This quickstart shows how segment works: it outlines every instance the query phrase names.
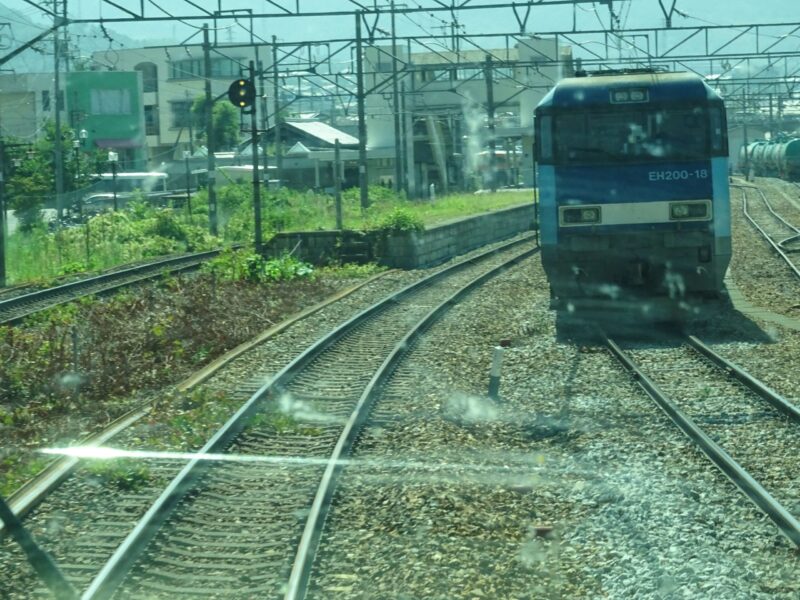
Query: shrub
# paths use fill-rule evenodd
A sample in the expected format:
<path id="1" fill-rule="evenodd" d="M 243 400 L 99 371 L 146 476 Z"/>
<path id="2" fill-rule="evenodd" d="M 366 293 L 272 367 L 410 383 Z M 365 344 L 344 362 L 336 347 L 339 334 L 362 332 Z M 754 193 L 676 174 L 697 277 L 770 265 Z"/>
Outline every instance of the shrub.
<path id="1" fill-rule="evenodd" d="M 395 208 L 392 212 L 380 219 L 373 229 L 388 233 L 415 231 L 423 231 L 425 228 L 423 220 L 408 210 L 403 208 Z"/>
<path id="2" fill-rule="evenodd" d="M 314 271 L 312 266 L 289 255 L 285 255 L 279 258 L 267 260 L 255 253 L 245 250 L 226 250 L 217 257 L 204 265 L 204 271 L 215 275 L 220 279 L 226 281 L 249 281 L 253 282 L 282 281 L 313 277 Z"/>
<path id="3" fill-rule="evenodd" d="M 217 193 L 217 197 L 218 205 L 220 209 L 229 213 L 243 206 L 252 203 L 252 184 L 240 182 L 241 183 L 233 183 L 220 187 Z"/>
<path id="4" fill-rule="evenodd" d="M 314 270 L 312 266 L 289 255 L 284 255 L 282 257 L 265 261 L 263 267 L 263 271 L 266 279 L 274 281 L 283 281 L 292 280 L 300 278 L 310 278 L 314 275 Z"/>
<path id="5" fill-rule="evenodd" d="M 155 215 L 155 217 L 147 233 L 169 239 L 180 241 L 186 241 L 187 235 L 184 226 L 179 222 L 171 211 L 165 210 L 160 210 Z"/>

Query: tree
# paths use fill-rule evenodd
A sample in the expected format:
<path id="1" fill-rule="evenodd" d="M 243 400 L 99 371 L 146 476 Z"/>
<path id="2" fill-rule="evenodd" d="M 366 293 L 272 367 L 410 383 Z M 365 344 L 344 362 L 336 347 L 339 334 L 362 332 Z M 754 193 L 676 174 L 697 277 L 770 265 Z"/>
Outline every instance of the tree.
<path id="1" fill-rule="evenodd" d="M 240 110 L 226 101 L 221 101 L 214 104 L 212 112 L 212 121 L 217 149 L 231 149 L 237 146 L 240 139 Z M 198 140 L 205 143 L 206 138 L 205 105 L 205 96 L 197 96 L 194 101 L 191 109 L 193 126 Z"/>
<path id="2" fill-rule="evenodd" d="M 54 182 L 52 160 L 48 161 L 46 156 L 37 147 L 41 144 L 37 143 L 31 147 L 32 152 L 23 151 L 21 159 L 18 151 L 13 153 L 6 151 L 6 172 L 12 171 L 5 188 L 7 208 L 14 210 L 20 224 L 20 230 L 29 231 L 41 222 L 42 209 L 48 196 L 52 193 Z M 16 163 L 20 165 L 11 168 L 7 165 Z M 9 150 L 12 146 L 18 142 L 9 142 Z"/>
<path id="3" fill-rule="evenodd" d="M 20 222 L 21 231 L 29 231 L 41 223 L 42 210 L 47 202 L 55 207 L 55 146 L 56 142 L 55 125 L 51 120 L 45 124 L 45 136 L 29 145 L 19 140 L 9 139 L 3 141 L 7 144 L 5 155 L 5 172 L 9 175 L 5 191 L 7 206 L 14 211 Z M 73 145 L 73 131 L 67 126 L 63 126 L 59 137 L 63 159 L 63 175 L 64 191 L 68 193 L 85 187 L 92 173 L 96 173 L 103 160 L 99 150 L 86 153 L 82 147 L 76 156 Z"/>

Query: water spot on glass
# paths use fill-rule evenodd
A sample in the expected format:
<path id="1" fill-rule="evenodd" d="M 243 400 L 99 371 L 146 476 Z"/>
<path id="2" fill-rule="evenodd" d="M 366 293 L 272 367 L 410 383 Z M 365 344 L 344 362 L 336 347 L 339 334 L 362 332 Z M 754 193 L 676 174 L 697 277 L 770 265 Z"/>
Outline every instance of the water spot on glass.
<path id="1" fill-rule="evenodd" d="M 685 296 L 686 286 L 683 276 L 681 274 L 672 272 L 667 270 L 665 274 L 664 282 L 669 294 L 669 297 L 674 300 L 681 299 Z"/>
<path id="2" fill-rule="evenodd" d="M 598 288 L 599 293 L 608 297 L 613 300 L 618 300 L 620 296 L 621 292 L 621 288 L 617 285 L 613 284 L 601 284 Z"/>
<path id="3" fill-rule="evenodd" d="M 490 399 L 461 393 L 455 393 L 446 400 L 443 406 L 443 411 L 446 417 L 460 422 L 469 423 L 473 423 L 490 422 L 496 420 L 498 416 L 498 411 L 496 406 Z"/>
<path id="4" fill-rule="evenodd" d="M 343 421 L 343 419 L 317 410 L 309 403 L 298 399 L 294 397 L 289 393 L 285 393 L 278 399 L 278 407 L 280 412 L 290 416 L 298 421 L 313 422 L 319 423 L 339 421 Z"/>

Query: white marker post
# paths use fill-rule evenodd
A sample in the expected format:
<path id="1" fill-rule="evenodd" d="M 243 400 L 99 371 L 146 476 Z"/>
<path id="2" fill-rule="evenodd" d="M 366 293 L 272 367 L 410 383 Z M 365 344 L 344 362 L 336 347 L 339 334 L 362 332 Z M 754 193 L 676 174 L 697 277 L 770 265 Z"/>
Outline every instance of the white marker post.
<path id="1" fill-rule="evenodd" d="M 494 349 L 489 383 L 488 394 L 491 399 L 495 400 L 499 400 L 499 394 L 500 378 L 503 354 L 504 354 L 504 348 L 500 346 L 496 346 Z"/>

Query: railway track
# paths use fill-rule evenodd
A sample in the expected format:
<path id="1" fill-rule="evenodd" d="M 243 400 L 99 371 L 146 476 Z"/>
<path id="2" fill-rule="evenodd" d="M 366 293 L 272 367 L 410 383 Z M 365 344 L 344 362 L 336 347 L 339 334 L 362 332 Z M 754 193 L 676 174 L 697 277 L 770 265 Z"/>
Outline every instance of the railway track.
<path id="1" fill-rule="evenodd" d="M 373 397 L 420 332 L 471 289 L 510 265 L 531 255 L 536 250 L 518 248 L 519 241 L 454 266 L 409 287 L 366 310 L 312 346 L 253 393 L 236 414 L 182 469 L 104 566 L 98 560 L 102 555 L 89 536 L 63 559 L 71 566 L 64 571 L 77 587 L 84 587 L 92 575 L 96 573 L 83 598 L 107 598 L 121 585 L 116 597 L 157 597 L 205 593 L 223 594 L 228 588 L 232 597 L 275 595 L 287 586 L 301 596 L 307 569 L 312 563 L 319 532 L 344 458 Z M 298 546 L 301 550 L 297 560 L 290 559 Z M 106 521 L 105 528 L 120 530 L 110 522 Z"/>
<path id="2" fill-rule="evenodd" d="M 743 493 L 774 522 L 777 527 L 796 547 L 800 547 L 800 522 L 796 519 L 800 512 L 800 467 L 787 449 L 797 447 L 800 442 L 800 410 L 742 369 L 724 359 L 696 338 L 689 336 L 673 346 L 665 348 L 634 346 L 624 351 L 613 339 L 605 338 L 605 343 L 612 353 L 633 376 L 637 382 L 669 417 L 726 476 Z"/>
<path id="3" fill-rule="evenodd" d="M 800 267 L 792 254 L 800 251 L 800 229 L 789 222 L 775 211 L 761 188 L 746 186 L 741 186 L 740 190 L 742 195 L 743 211 L 745 216 L 787 264 L 796 277 L 800 278 Z M 755 190 L 759 197 L 757 201 L 752 203 L 748 202 L 748 190 Z"/>
<path id="4" fill-rule="evenodd" d="M 218 255 L 221 250 L 214 250 L 178 257 L 165 259 L 92 277 L 37 291 L 16 295 L 4 300 L 0 300 L 0 325 L 9 325 L 14 324 L 35 313 L 88 295 L 106 294 L 161 276 L 164 272 L 175 273 L 195 269 L 204 262 Z"/>

